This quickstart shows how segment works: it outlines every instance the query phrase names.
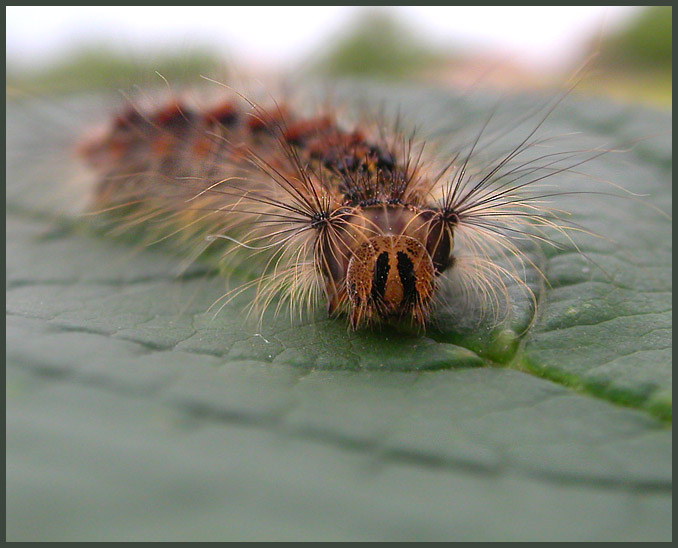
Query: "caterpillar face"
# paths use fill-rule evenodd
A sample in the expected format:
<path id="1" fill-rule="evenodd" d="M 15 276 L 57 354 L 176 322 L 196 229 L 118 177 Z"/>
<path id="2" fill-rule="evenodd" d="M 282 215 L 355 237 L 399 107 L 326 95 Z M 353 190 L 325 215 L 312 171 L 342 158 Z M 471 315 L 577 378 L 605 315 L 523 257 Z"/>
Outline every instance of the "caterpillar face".
<path id="1" fill-rule="evenodd" d="M 378 203 L 358 204 L 329 222 L 325 230 L 320 236 L 322 244 L 315 260 L 322 265 L 329 312 L 348 310 L 350 325 L 353 329 L 380 322 L 407 322 L 419 326 L 425 326 L 436 289 L 435 278 L 452 265 L 453 232 L 452 225 L 429 209 L 407 204 L 382 202 Z"/>
<path id="2" fill-rule="evenodd" d="M 361 244 L 349 261 L 346 278 L 346 288 L 351 308 L 350 317 L 351 326 L 355 328 L 374 319 L 403 318 L 409 317 L 415 324 L 422 324 L 430 305 L 434 290 L 434 277 L 435 273 L 431 257 L 422 244 L 415 239 L 407 236 L 379 236 Z"/>

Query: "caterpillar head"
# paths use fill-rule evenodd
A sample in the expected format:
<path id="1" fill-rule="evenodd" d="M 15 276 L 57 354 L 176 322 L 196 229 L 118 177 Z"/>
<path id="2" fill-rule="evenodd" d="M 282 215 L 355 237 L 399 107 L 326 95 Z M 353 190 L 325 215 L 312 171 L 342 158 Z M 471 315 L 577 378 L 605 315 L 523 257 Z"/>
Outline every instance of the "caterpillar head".
<path id="1" fill-rule="evenodd" d="M 346 289 L 350 305 L 350 320 L 352 328 L 356 328 L 375 319 L 410 319 L 414 324 L 423 325 L 434 294 L 434 282 L 435 272 L 432 259 L 424 246 L 417 240 L 411 237 L 402 235 L 396 236 L 388 235 L 375 237 L 360 245 L 353 254 L 349 262 L 346 277 Z"/>

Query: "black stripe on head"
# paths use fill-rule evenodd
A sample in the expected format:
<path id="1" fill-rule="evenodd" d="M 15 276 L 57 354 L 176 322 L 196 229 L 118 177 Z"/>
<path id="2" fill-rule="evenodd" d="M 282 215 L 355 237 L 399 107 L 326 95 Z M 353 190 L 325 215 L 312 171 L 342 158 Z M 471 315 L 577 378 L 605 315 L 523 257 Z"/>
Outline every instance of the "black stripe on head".
<path id="1" fill-rule="evenodd" d="M 414 272 L 414 267 L 412 262 L 408 255 L 402 252 L 397 252 L 397 265 L 398 271 L 403 288 L 403 293 L 402 304 L 411 304 L 416 302 L 418 295 L 416 288 L 416 276 Z"/>
<path id="2" fill-rule="evenodd" d="M 389 257 L 387 252 L 382 252 L 378 257 L 375 264 L 373 275 L 373 280 L 371 292 L 371 297 L 373 301 L 382 302 L 384 298 L 386 284 L 390 267 L 389 266 Z"/>

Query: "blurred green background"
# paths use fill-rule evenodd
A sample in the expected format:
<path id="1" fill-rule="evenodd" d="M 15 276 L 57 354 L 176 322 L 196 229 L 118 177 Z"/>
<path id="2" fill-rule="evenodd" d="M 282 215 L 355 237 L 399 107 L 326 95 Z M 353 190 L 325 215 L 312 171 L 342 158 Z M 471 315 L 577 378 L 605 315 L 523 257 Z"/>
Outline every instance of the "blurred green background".
<path id="1" fill-rule="evenodd" d="M 592 53 L 599 52 L 592 69 L 579 89 L 588 93 L 610 96 L 620 100 L 643 102 L 668 107 L 672 99 L 672 7 L 639 8 L 622 26 L 601 35 L 593 35 L 574 61 L 558 72 L 542 71 L 501 57 L 501 52 L 480 54 L 467 46 L 460 37 L 444 44 L 431 38 L 426 29 L 388 9 L 363 9 L 343 24 L 342 30 L 327 38 L 325 45 L 306 55 L 287 71 L 319 77 L 352 77 L 399 81 L 416 80 L 451 86 L 462 86 L 476 81 L 505 88 L 520 89 L 552 85 L 562 82 Z M 237 59 L 223 57 L 223 48 L 211 47 L 208 39 L 199 45 L 163 44 L 143 53 L 123 48 L 111 39 L 103 37 L 100 42 L 78 43 L 56 63 L 36 69 L 16 61 L 8 55 L 7 64 L 8 91 L 27 90 L 71 91 L 77 89 L 115 88 L 157 83 L 156 70 L 173 83 L 194 82 L 196 73 L 225 79 L 235 65 L 242 72 Z"/>

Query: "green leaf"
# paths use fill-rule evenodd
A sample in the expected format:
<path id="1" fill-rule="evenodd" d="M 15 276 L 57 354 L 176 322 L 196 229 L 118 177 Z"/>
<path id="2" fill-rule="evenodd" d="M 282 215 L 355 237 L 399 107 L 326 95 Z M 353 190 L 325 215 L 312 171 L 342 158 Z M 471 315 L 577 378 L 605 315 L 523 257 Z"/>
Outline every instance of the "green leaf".
<path id="1" fill-rule="evenodd" d="M 34 105 L 8 115 L 7 253 L 7 538 L 13 540 L 662 540 L 671 539 L 671 307 L 671 223 L 639 201 L 564 197 L 561 206 L 574 212 L 574 220 L 618 242 L 579 235 L 576 241 L 595 265 L 570 250 L 531 250 L 550 285 L 529 273 L 540 303 L 538 319 L 528 330 L 529 304 L 517 290 L 513 320 L 498 333 L 480 329 L 451 306 L 438 312 L 436 327 L 424 335 L 391 330 L 351 333 L 341 321 L 326 319 L 322 311 L 295 324 L 285 315 L 267 315 L 260 329 L 242 320 L 250 295 L 244 294 L 217 314 L 207 309 L 226 289 L 211 264 L 198 264 L 176 277 L 177 257 L 164 248 L 141 249 L 79 229 L 79 223 L 55 222 L 45 214 L 57 210 L 53 180 L 73 167 L 65 164 L 32 171 L 24 154 L 35 134 L 21 124 Z M 671 149 L 668 136 L 641 143 L 629 153 L 604 155 L 586 166 L 593 177 L 557 179 L 575 190 L 600 189 L 601 179 L 612 180 L 666 210 L 670 208 Z M 555 111 L 542 129 L 551 135 L 584 129 L 580 142 L 595 146 L 668 131 L 669 115 L 579 99 Z M 480 97 L 467 104 L 444 93 L 394 89 L 388 94 L 439 139 L 488 110 Z M 383 90 L 368 88 L 378 98 Z"/>

